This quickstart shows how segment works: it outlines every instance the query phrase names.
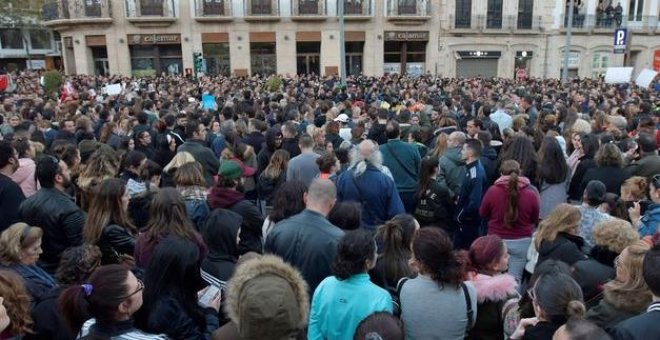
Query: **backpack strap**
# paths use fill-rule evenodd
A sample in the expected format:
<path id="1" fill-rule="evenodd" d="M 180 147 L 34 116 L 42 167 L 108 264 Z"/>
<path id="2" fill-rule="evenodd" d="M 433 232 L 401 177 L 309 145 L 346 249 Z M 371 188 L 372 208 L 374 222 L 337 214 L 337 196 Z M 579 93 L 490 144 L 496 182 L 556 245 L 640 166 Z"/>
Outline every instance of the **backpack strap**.
<path id="1" fill-rule="evenodd" d="M 385 145 L 389 152 L 393 157 L 402 169 L 409 175 L 414 178 L 418 177 L 407 167 L 405 165 L 399 158 L 396 154 L 392 148 L 390 144 L 385 144 Z"/>
<path id="2" fill-rule="evenodd" d="M 472 326 L 474 318 L 474 312 L 472 308 L 471 300 L 468 289 L 465 283 L 463 282 L 462 281 L 461 286 L 464 294 L 466 306 L 468 321 L 468 325 L 466 329 L 468 330 L 472 328 Z"/>

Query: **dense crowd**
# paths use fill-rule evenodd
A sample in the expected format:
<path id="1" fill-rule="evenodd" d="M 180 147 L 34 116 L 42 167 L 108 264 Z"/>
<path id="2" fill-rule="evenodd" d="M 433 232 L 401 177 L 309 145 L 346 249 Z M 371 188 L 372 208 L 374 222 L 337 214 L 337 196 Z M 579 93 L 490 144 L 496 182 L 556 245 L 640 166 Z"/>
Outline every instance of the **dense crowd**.
<path id="1" fill-rule="evenodd" d="M 349 77 L 344 86 L 337 78 L 312 76 L 256 77 L 147 78 L 68 76 L 58 93 L 45 93 L 37 72 L 13 75 L 16 91 L 0 94 L 0 339 L 613 339 L 660 339 L 660 98 L 656 89 L 629 84 L 607 84 L 601 79 L 575 79 L 567 83 L 549 79 L 462 79 L 421 76 Z"/>

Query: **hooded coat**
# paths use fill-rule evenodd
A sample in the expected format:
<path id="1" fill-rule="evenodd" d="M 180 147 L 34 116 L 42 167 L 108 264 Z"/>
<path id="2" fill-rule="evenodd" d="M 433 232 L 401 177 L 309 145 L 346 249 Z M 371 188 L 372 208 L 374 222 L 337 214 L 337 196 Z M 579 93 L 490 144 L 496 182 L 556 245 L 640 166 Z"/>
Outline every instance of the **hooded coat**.
<path id="1" fill-rule="evenodd" d="M 525 177 L 518 177 L 517 183 L 518 199 L 518 218 L 512 226 L 507 226 L 505 222 L 508 206 L 509 195 L 508 191 L 510 176 L 501 176 L 487 191 L 481 203 L 479 213 L 482 218 L 488 221 L 488 233 L 497 235 L 505 239 L 515 239 L 531 237 L 534 227 L 538 221 L 540 208 L 540 200 L 539 195 L 535 188 L 531 186 L 529 179 Z"/>
<path id="2" fill-rule="evenodd" d="M 632 317 L 636 316 L 645 312 L 647 307 L 652 301 L 652 295 L 648 290 L 640 291 L 626 291 L 606 286 L 603 297 L 599 304 L 588 311 L 586 315 L 586 319 L 605 329 L 606 331 L 610 331 L 619 323 Z"/>
<path id="3" fill-rule="evenodd" d="M 238 256 L 237 238 L 243 219 L 240 215 L 232 211 L 226 209 L 218 208 L 211 213 L 202 231 L 203 238 L 209 249 L 209 253 L 202 263 L 202 270 L 222 281 L 228 281 L 233 274 Z"/>
<path id="4" fill-rule="evenodd" d="M 276 139 L 281 136 L 280 130 L 276 128 L 271 128 L 266 131 L 265 137 L 265 144 L 257 154 L 257 174 L 261 174 L 269 164 L 272 155 L 278 147 L 277 146 Z"/>
<path id="5" fill-rule="evenodd" d="M 501 274 L 493 276 L 482 274 L 476 274 L 470 280 L 476 289 L 478 306 L 477 309 L 476 323 L 470 332 L 469 339 L 482 339 L 486 340 L 491 339 L 502 339 L 504 336 L 504 328 L 503 330 L 504 319 L 502 311 L 506 302 L 511 299 L 518 297 L 517 288 L 517 283 L 514 277 L 508 274 Z"/>
<path id="6" fill-rule="evenodd" d="M 216 186 L 212 188 L 207 197 L 209 207 L 214 210 L 220 208 L 231 210 L 242 217 L 240 236 L 240 241 L 238 246 L 239 256 L 251 251 L 262 253 L 262 227 L 264 219 L 261 213 L 255 204 L 245 199 L 245 197 L 243 193 L 234 189 Z"/>
<path id="7" fill-rule="evenodd" d="M 309 307 L 309 301 L 308 288 L 300 273 L 277 256 L 265 255 L 260 258 L 247 261 L 239 267 L 228 284 L 226 292 L 225 310 L 231 321 L 215 332 L 214 339 L 220 340 L 251 339 L 268 339 L 277 340 L 304 339 Z"/>

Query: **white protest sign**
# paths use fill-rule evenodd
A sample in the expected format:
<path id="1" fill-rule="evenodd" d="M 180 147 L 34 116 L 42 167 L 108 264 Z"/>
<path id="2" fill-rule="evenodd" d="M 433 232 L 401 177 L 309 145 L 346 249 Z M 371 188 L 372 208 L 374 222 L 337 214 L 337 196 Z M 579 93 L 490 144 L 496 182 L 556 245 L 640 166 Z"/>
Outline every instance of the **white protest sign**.
<path id="1" fill-rule="evenodd" d="M 105 86 L 104 91 L 107 95 L 118 95 L 121 93 L 122 89 L 120 84 L 113 84 Z"/>
<path id="2" fill-rule="evenodd" d="M 630 82 L 633 70 L 633 67 L 611 67 L 607 68 L 605 76 L 605 82 L 609 84 L 626 83 Z"/>
<path id="3" fill-rule="evenodd" d="M 648 87 L 655 78 L 658 73 L 658 72 L 655 71 L 650 69 L 643 69 L 637 77 L 635 81 L 638 86 L 643 87 Z"/>

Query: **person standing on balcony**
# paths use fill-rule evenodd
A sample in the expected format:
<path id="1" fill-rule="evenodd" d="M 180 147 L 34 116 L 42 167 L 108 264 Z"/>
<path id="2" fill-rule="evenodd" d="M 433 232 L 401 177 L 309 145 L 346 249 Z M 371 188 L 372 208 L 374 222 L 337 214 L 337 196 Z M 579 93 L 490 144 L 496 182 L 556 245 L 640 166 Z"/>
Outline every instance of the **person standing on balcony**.
<path id="1" fill-rule="evenodd" d="M 617 27 L 621 27 L 622 21 L 623 9 L 620 2 L 618 2 L 617 5 L 614 10 L 614 17 L 616 24 Z"/>

